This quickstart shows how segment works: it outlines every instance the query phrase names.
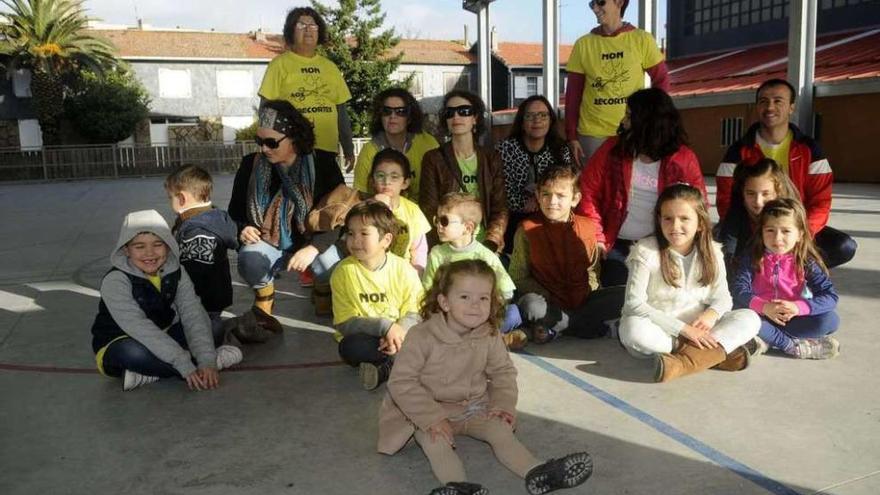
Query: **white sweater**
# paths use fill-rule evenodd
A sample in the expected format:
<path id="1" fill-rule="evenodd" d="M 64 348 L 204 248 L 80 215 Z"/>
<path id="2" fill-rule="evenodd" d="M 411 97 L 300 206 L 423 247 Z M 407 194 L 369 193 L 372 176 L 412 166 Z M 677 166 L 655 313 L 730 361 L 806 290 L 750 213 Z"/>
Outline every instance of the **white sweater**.
<path id="1" fill-rule="evenodd" d="M 672 336 L 677 336 L 683 327 L 708 308 L 713 309 L 720 317 L 732 309 L 732 300 L 727 286 L 726 275 L 720 244 L 713 242 L 717 276 L 715 282 L 709 286 L 701 286 L 699 282 L 701 275 L 701 262 L 699 254 L 695 252 L 693 261 L 688 271 L 684 272 L 683 256 L 673 252 L 672 260 L 678 264 L 680 273 L 685 273 L 682 287 L 672 287 L 665 282 L 661 273 L 659 248 L 655 237 L 651 236 L 641 240 L 634 244 L 627 260 L 629 272 L 622 315 L 647 318 Z"/>

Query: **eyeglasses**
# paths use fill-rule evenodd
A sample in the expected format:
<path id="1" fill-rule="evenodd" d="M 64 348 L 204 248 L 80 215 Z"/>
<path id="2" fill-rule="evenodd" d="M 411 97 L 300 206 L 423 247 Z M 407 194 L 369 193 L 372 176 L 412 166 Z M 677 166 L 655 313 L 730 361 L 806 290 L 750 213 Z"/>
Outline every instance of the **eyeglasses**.
<path id="1" fill-rule="evenodd" d="M 296 26 L 296 29 L 307 31 L 316 31 L 320 28 L 317 24 L 312 24 L 300 22 L 297 22 L 295 26 Z"/>
<path id="2" fill-rule="evenodd" d="M 471 105 L 462 105 L 455 107 L 446 107 L 444 111 L 444 118 L 447 119 L 453 118 L 456 114 L 462 117 L 467 117 L 475 115 L 474 107 Z"/>
<path id="3" fill-rule="evenodd" d="M 543 111 L 538 112 L 526 112 L 523 118 L 527 121 L 542 121 L 547 120 L 550 116 L 549 112 Z"/>
<path id="4" fill-rule="evenodd" d="M 595 6 L 603 7 L 607 4 L 607 0 L 593 0 L 589 2 L 589 6 L 591 9 L 597 7 Z"/>
<path id="5" fill-rule="evenodd" d="M 288 137 L 286 135 L 279 139 L 271 138 L 261 138 L 257 135 L 254 139 L 257 146 L 261 148 L 264 146 L 270 149 L 277 149 L 282 141 Z"/>
<path id="6" fill-rule="evenodd" d="M 397 107 L 383 106 L 380 113 L 384 116 L 391 116 L 392 114 L 396 115 L 400 117 L 404 117 L 408 116 L 409 112 L 408 107 Z"/>
<path id="7" fill-rule="evenodd" d="M 400 181 L 404 180 L 404 176 L 399 174 L 387 174 L 379 172 L 372 175 L 373 179 L 376 183 L 385 183 L 387 184 L 400 182 Z"/>
<path id="8" fill-rule="evenodd" d="M 450 219 L 447 215 L 440 215 L 439 217 L 437 216 L 434 217 L 433 222 L 435 225 L 439 225 L 443 227 L 447 227 L 451 224 L 460 223 L 464 222 L 460 220 L 454 220 Z"/>

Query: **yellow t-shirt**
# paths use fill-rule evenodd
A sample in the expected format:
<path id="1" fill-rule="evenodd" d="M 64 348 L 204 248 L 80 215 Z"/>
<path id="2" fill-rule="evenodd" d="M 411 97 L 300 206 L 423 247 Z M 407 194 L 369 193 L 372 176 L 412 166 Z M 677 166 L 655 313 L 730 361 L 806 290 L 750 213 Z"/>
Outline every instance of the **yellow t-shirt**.
<path id="1" fill-rule="evenodd" d="M 430 134 L 423 132 L 414 136 L 405 154 L 410 163 L 412 175 L 409 187 L 404 193 L 406 197 L 414 201 L 418 201 L 419 195 L 419 182 L 422 159 L 426 152 L 439 147 L 437 140 Z M 358 156 L 354 170 L 354 188 L 365 193 L 370 193 L 369 182 L 369 176 L 375 156 L 380 151 L 374 141 L 369 141 L 362 149 Z"/>
<path id="2" fill-rule="evenodd" d="M 591 33 L 581 37 L 575 43 L 566 68 L 568 72 L 579 73 L 585 75 L 585 85 L 580 108 L 577 132 L 582 135 L 601 137 L 614 135 L 625 112 L 627 96 L 644 87 L 644 76 L 645 70 L 656 65 L 662 61 L 663 57 L 653 37 L 648 33 L 638 28 L 609 37 Z"/>
<path id="3" fill-rule="evenodd" d="M 355 258 L 350 256 L 341 261 L 334 270 L 330 281 L 332 293 L 332 302 L 334 318 L 334 325 L 343 323 L 354 317 L 378 317 L 397 321 L 408 313 L 418 313 L 419 304 L 423 294 L 423 289 L 416 270 L 406 261 L 392 253 L 388 253 L 386 263 L 376 271 L 370 271 Z"/>
<path id="4" fill-rule="evenodd" d="M 339 138 L 337 106 L 351 99 L 351 94 L 339 70 L 333 62 L 319 55 L 309 58 L 288 51 L 276 57 L 268 64 L 258 95 L 269 100 L 287 100 L 305 116 L 314 126 L 316 148 L 334 153 L 338 151 Z"/>
<path id="5" fill-rule="evenodd" d="M 394 238 L 390 247 L 389 251 L 394 254 L 402 258 L 408 262 L 412 262 L 411 250 L 413 243 L 432 229 L 432 227 L 417 204 L 401 196 L 399 206 L 392 211 L 398 223 L 398 233 Z"/>
<path id="6" fill-rule="evenodd" d="M 789 172 L 789 153 L 790 147 L 793 137 L 793 133 L 789 130 L 785 138 L 780 143 L 775 145 L 763 139 L 759 133 L 755 136 L 764 156 L 773 159 L 783 170 L 787 176 Z"/>

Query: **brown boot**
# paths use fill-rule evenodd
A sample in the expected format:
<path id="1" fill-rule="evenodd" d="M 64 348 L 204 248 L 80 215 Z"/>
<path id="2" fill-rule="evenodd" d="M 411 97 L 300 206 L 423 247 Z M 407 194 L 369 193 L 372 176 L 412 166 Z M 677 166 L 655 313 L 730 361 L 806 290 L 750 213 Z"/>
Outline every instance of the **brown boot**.
<path id="1" fill-rule="evenodd" d="M 313 304 L 316 316 L 332 316 L 332 295 L 329 283 L 323 283 L 315 282 L 311 295 L 311 299 Z"/>
<path id="2" fill-rule="evenodd" d="M 710 368 L 717 365 L 726 359 L 726 353 L 721 346 L 714 348 L 700 349 L 685 341 L 679 349 L 670 354 L 657 354 L 655 373 L 655 382 L 665 382 Z"/>
<path id="3" fill-rule="evenodd" d="M 273 335 L 270 331 L 258 325 L 256 317 L 253 311 L 249 311 L 238 317 L 229 319 L 224 322 L 224 329 L 228 329 L 235 338 L 242 344 L 266 342 Z"/>
<path id="4" fill-rule="evenodd" d="M 712 368 L 724 371 L 739 371 L 743 370 L 749 366 L 751 354 L 745 346 L 740 346 L 728 355 L 724 361 Z"/>
<path id="5" fill-rule="evenodd" d="M 261 288 L 255 290 L 255 300 L 252 310 L 257 320 L 258 325 L 274 333 L 281 333 L 283 328 L 280 322 L 272 316 L 272 311 L 274 303 L 274 294 L 275 292 L 273 283 Z"/>

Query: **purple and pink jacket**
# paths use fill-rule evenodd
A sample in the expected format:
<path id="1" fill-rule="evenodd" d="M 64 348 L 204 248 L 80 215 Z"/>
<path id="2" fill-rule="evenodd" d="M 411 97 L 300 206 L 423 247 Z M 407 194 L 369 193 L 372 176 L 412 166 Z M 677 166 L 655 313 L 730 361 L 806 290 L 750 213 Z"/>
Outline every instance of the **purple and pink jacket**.
<path id="1" fill-rule="evenodd" d="M 761 273 L 753 272 L 751 256 L 745 256 L 741 258 L 732 289 L 735 308 L 750 308 L 759 314 L 763 314 L 763 305 L 775 299 L 780 299 L 794 302 L 798 306 L 800 316 L 821 314 L 834 310 L 838 300 L 838 296 L 828 275 L 813 261 L 808 262 L 802 278 L 798 276 L 795 258 L 792 253 L 782 254 L 765 253 L 762 262 L 762 269 Z"/>

